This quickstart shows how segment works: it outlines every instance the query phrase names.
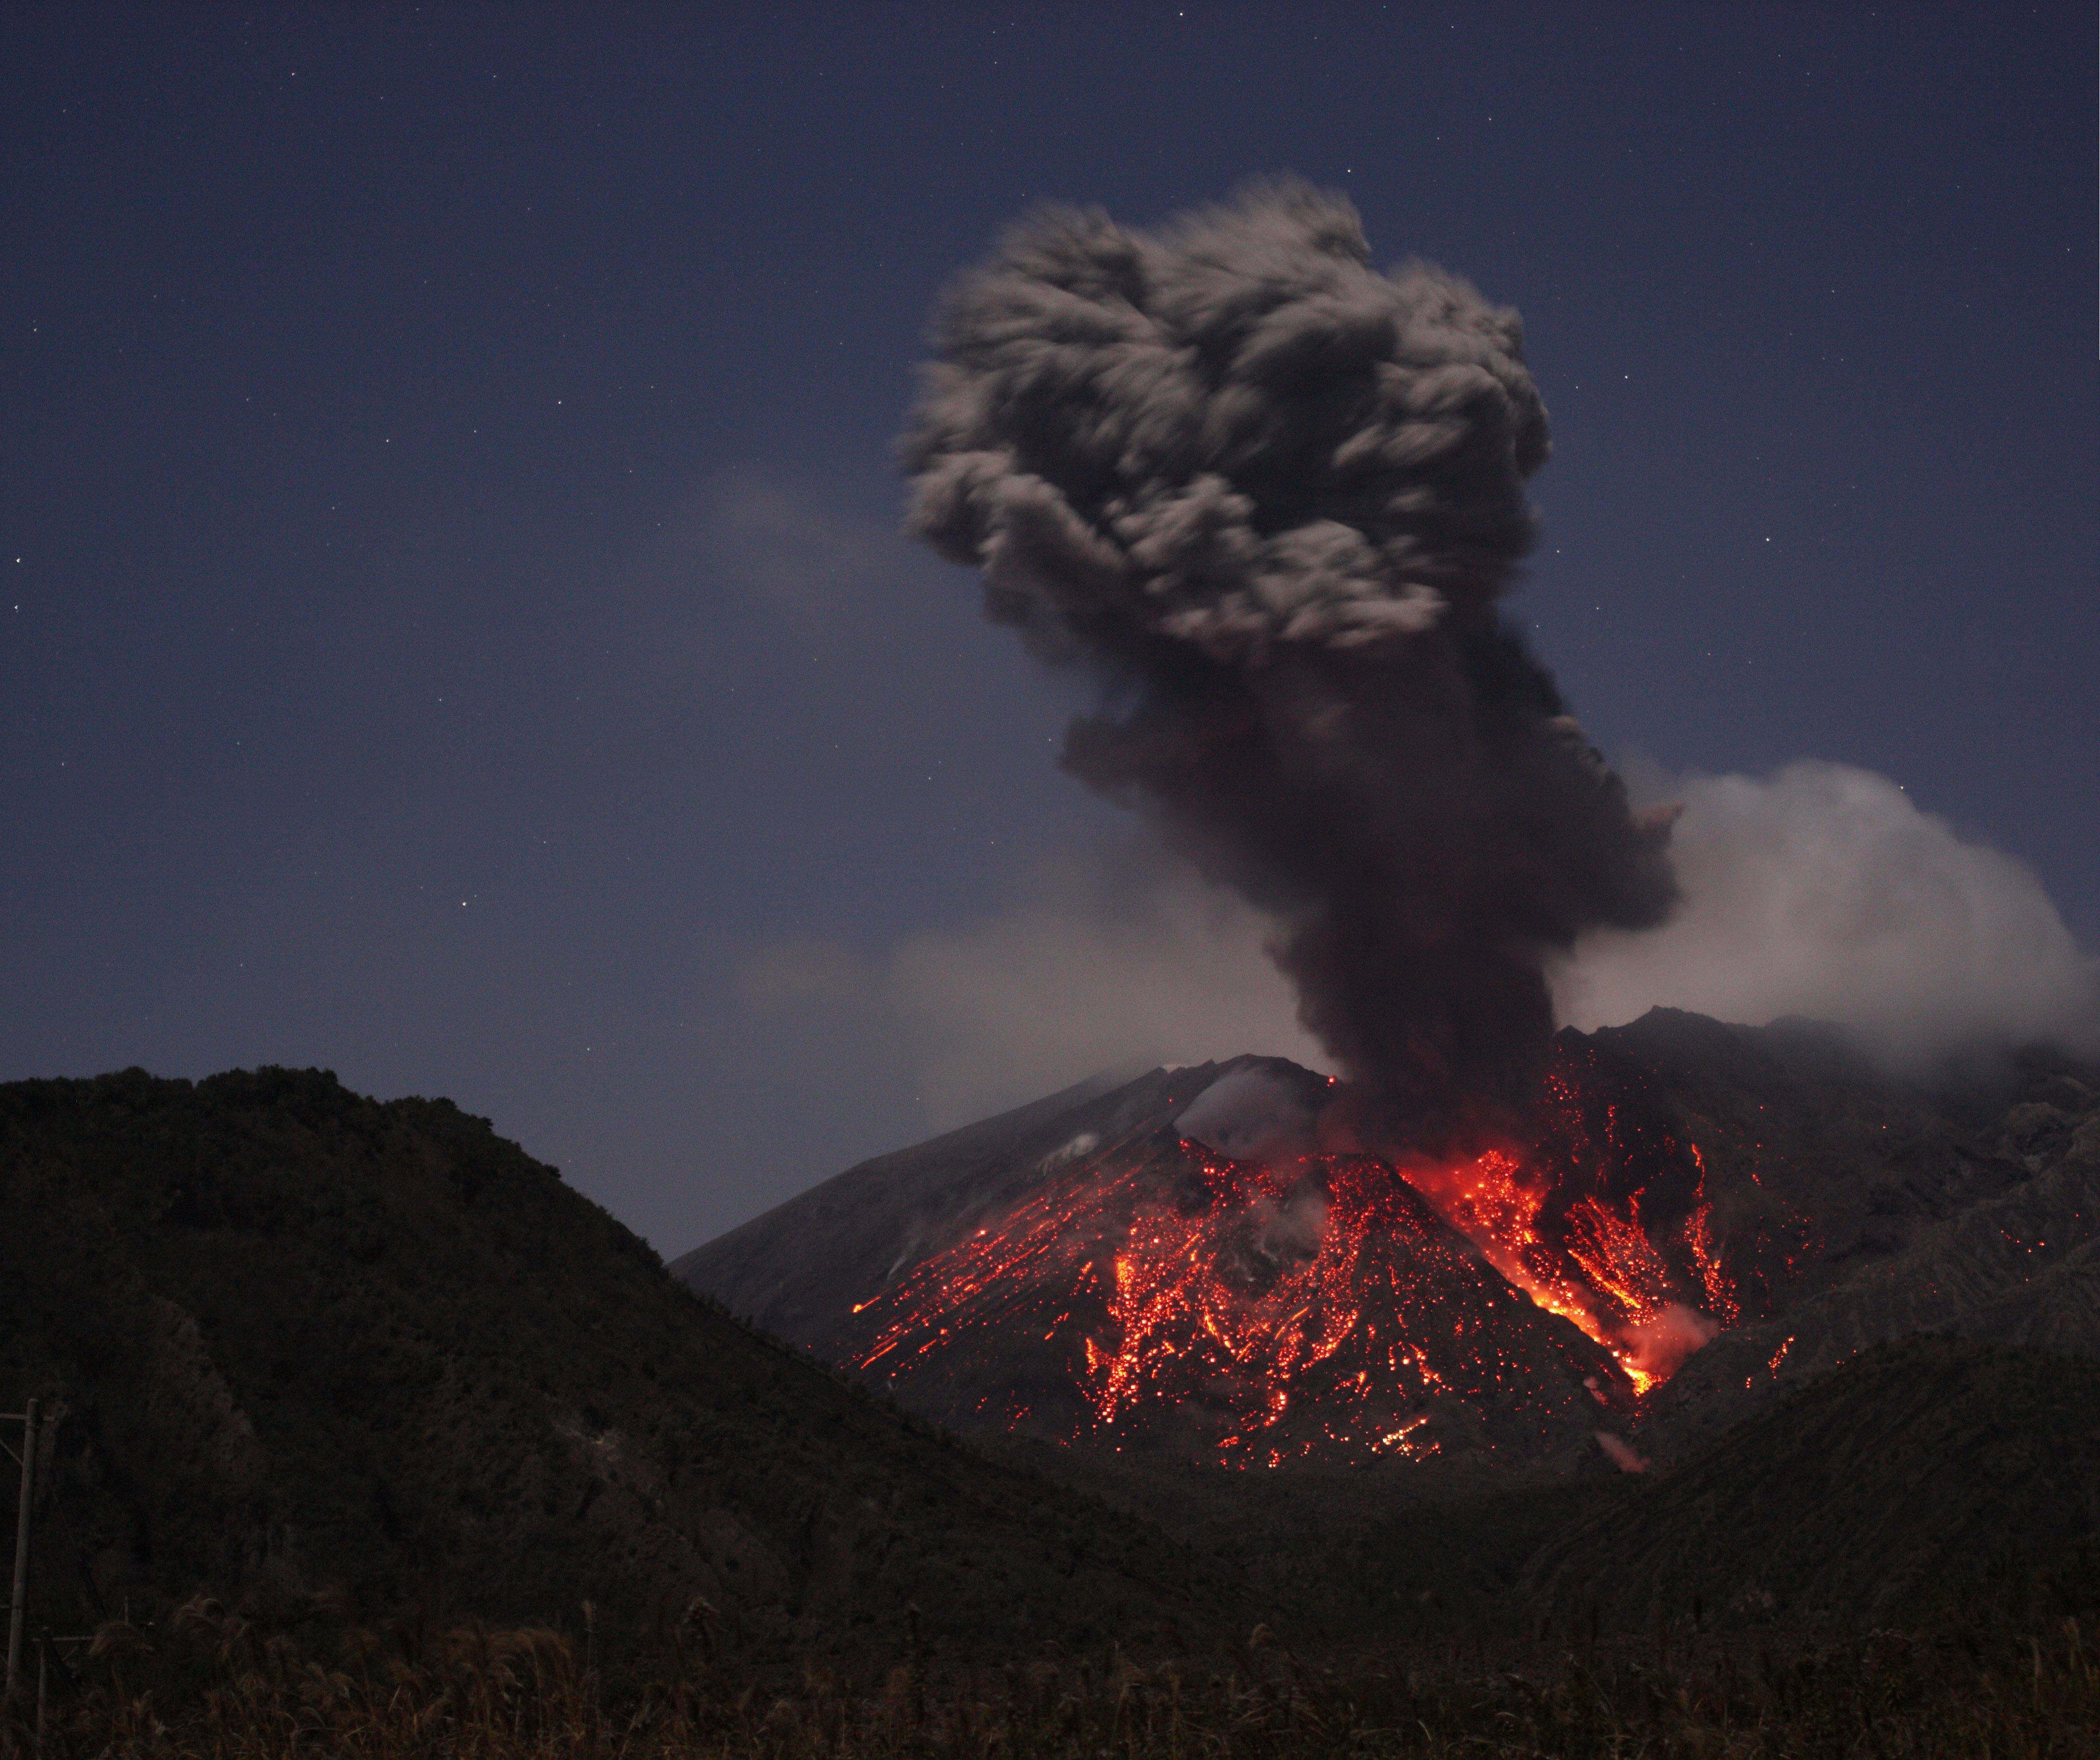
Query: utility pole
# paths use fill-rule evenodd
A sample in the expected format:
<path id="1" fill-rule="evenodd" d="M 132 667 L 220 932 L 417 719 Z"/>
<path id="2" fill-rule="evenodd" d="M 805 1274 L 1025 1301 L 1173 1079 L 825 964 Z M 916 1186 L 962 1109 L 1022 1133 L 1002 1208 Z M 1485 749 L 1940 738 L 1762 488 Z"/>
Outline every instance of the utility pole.
<path id="1" fill-rule="evenodd" d="M 39 1402 L 32 1397 L 24 1414 L 3 1415 L 0 1421 L 20 1421 L 23 1425 L 17 1531 L 14 1559 L 6 1673 L 6 1694 L 13 1696 L 20 1676 L 21 1649 L 25 1618 L 34 1475 L 39 1425 Z"/>

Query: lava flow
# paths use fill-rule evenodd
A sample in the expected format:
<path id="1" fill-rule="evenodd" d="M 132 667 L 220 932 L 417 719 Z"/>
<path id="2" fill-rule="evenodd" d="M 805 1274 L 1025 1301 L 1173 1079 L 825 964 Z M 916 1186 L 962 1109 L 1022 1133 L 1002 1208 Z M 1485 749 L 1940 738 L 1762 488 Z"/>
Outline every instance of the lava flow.
<path id="1" fill-rule="evenodd" d="M 1696 1145 L 1659 1131 L 1639 1144 L 1626 1141 L 1621 1102 L 1589 1103 L 1566 1072 L 1557 1069 L 1547 1083 L 1546 1131 L 1531 1157 L 1497 1149 L 1466 1162 L 1408 1165 L 1403 1176 L 1515 1286 L 1610 1350 L 1639 1393 L 1667 1378 L 1691 1353 L 1740 1316 L 1740 1301 L 1714 1242 L 1704 1160 Z"/>
<path id="2" fill-rule="evenodd" d="M 1163 1447 L 1239 1465 L 1422 1457 L 1458 1447 L 1538 1453 L 1589 1431 L 1604 1407 L 1625 1410 L 1745 1310 L 1736 1264 L 1756 1243 L 1734 1251 L 1718 1236 L 1701 1151 L 1621 1100 L 1591 1093 L 1564 1067 L 1551 1078 L 1537 1141 L 1442 1163 L 1313 1153 L 1233 1160 L 1158 1122 L 1059 1162 L 1022 1202 L 915 1265 L 854 1311 L 850 1357 L 911 1402 L 964 1427 L 990 1424 L 1063 1442 Z"/>

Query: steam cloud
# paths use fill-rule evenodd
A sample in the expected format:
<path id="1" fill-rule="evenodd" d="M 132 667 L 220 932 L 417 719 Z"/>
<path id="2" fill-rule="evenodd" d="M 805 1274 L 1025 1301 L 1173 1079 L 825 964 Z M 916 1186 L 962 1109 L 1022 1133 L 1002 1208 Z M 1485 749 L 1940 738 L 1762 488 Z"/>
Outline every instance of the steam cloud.
<path id="1" fill-rule="evenodd" d="M 2047 1041 L 2089 1053 L 2100 1050 L 2100 966 L 2081 949 L 2032 872 L 2006 854 L 1961 838 L 1885 775 L 1811 760 L 1764 775 L 1661 777 L 1639 783 L 1641 795 L 1683 804 L 1670 849 L 1685 898 L 1660 930 L 1586 933 L 1551 974 L 1560 1020 L 1586 1030 L 1629 1022 L 1657 1005 L 1755 1026 L 1792 1015 L 1839 1024 L 1887 1067 L 1921 1074 L 1974 1049 Z M 870 977 L 883 999 L 873 1036 L 914 1049 L 931 1103 L 929 1123 L 946 1128 L 1105 1069 L 1264 1052 L 1328 1069 L 1295 1021 L 1289 989 L 1262 953 L 1277 925 L 1176 863 L 1132 848 L 1038 877 L 1034 889 L 994 915 L 913 937 Z"/>
<path id="2" fill-rule="evenodd" d="M 1535 1078 L 1554 1025 L 1544 965 L 1587 930 L 1658 924 L 1675 897 L 1661 823 L 1639 820 L 1498 605 L 1533 536 L 1524 483 L 1548 456 L 1546 417 L 1522 355 L 1520 321 L 1431 265 L 1376 272 L 1353 207 L 1301 183 L 1270 183 L 1151 233 L 1119 227 L 1099 212 L 1044 211 L 1019 227 L 951 294 L 901 452 L 913 483 L 909 523 L 948 558 L 982 567 L 987 611 L 1048 661 L 1091 666 L 1104 684 L 1101 709 L 1070 729 L 1062 762 L 1092 787 L 1146 807 L 1171 847 L 1280 925 L 1271 951 L 1296 989 L 1302 1020 L 1396 1127 L 1417 1135 L 1467 1103 L 1520 1103 Z"/>
<path id="3" fill-rule="evenodd" d="M 1320 1051 L 1296 1022 L 1290 988 L 1263 951 L 1275 929 L 1255 911 L 1155 851 L 1137 844 L 1032 876 L 1030 889 L 1002 911 L 964 925 L 926 931 L 897 946 L 871 976 L 883 1040 L 915 1052 L 929 1124 L 947 1129 L 1101 1072 L 1228 1059 L 1254 1048 L 1326 1070 Z"/>
<path id="4" fill-rule="evenodd" d="M 1657 782 L 1684 810 L 1673 832 L 1672 853 L 1685 894 L 1684 906 L 1663 929 L 1636 936 L 1603 930 L 1586 935 L 1552 976 L 1561 1018 L 1584 1029 L 1626 1021 L 1660 1004 L 1756 1024 L 1789 1013 L 1842 1023 L 1886 1065 L 1917 1069 L 1969 1048 L 2049 1041 L 2088 1052 L 2100 1049 L 2100 967 L 2080 949 L 2033 873 L 2005 854 L 1961 839 L 1886 777 L 1857 768 L 1814 761 L 1793 763 L 1770 777 L 1701 776 Z"/>
<path id="5" fill-rule="evenodd" d="M 1652 1463 L 1625 1440 L 1609 1432 L 1595 1431 L 1595 1438 L 1604 1453 L 1622 1471 L 1635 1474 L 1645 1473 Z"/>
<path id="6" fill-rule="evenodd" d="M 1237 1071 L 1210 1085 L 1176 1120 L 1176 1130 L 1224 1155 L 1239 1159 L 1264 1160 L 1308 1153 L 1317 1149 L 1316 1119 L 1291 1086 L 1268 1070 L 1257 1066 Z"/>

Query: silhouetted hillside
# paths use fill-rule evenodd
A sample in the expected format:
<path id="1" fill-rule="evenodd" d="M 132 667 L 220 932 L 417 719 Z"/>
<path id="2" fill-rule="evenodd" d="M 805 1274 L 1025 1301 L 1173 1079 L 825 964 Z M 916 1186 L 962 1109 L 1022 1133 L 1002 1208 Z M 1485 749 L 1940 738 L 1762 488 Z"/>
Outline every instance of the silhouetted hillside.
<path id="1" fill-rule="evenodd" d="M 1917 1337 L 1877 1348 L 1774 1405 L 1703 1453 L 1651 1483 L 1633 1480 L 1539 1548 L 1524 1571 L 1522 1593 L 1568 1615 L 1596 1604 L 1607 1624 L 1634 1626 L 1704 1617 L 1726 1621 L 1869 1620 L 1926 1590 L 1979 1581 L 2010 1553 L 2046 1566 L 2100 1533 L 2100 1363 L 2045 1352 Z"/>
<path id="2" fill-rule="evenodd" d="M 1140 1524 L 968 1453 L 743 1329 L 673 1282 L 645 1244 L 480 1121 L 439 1100 L 374 1103 L 320 1072 L 263 1070 L 191 1083 L 127 1074 L 0 1087 L 0 1401 L 62 1401 L 54 1495 L 38 1520 L 38 1617 L 71 1629 L 128 1601 L 135 1616 L 199 1587 L 288 1602 L 338 1585 L 368 1613 L 417 1601 L 438 1612 L 571 1624 L 588 1597 L 608 1628 L 705 1598 L 726 1642 L 901 1646 L 915 1602 L 932 1637 L 1004 1643 L 1200 1617 L 1230 1604 L 1215 1579 L 1193 1581 L 1188 1558 Z"/>
<path id="3" fill-rule="evenodd" d="M 1179 1524 L 1193 1548 L 1043 1479 L 977 1458 L 739 1325 L 675 1283 L 644 1245 L 543 1167 L 444 1101 L 363 1100 L 321 1073 L 266 1070 L 188 1083 L 126 1075 L 0 1087 L 0 1402 L 32 1394 L 64 1404 L 54 1494 L 38 1516 L 35 1619 L 72 1630 L 125 1605 L 146 1617 L 200 1586 L 289 1608 L 338 1586 L 367 1615 L 420 1603 L 438 1614 L 579 1625 L 586 1598 L 607 1633 L 706 1601 L 700 1621 L 733 1649 L 908 1654 L 912 1623 L 945 1649 L 1020 1655 L 1048 1637 L 1131 1642 L 1171 1620 L 1188 1635 L 1276 1612 L 1310 1638 L 1599 1611 L 1608 1623 L 1735 1618 L 1868 1617 L 1904 1597 L 1985 1573 L 2011 1548 L 2046 1563 L 2100 1530 L 2100 1364 L 2040 1352 L 1924 1339 L 1870 1352 L 1838 1369 L 1762 1373 L 1745 1422 L 1716 1443 L 1659 1412 L 1657 1477 L 1599 1477 L 1495 1498 L 1472 1465 L 1423 1474 L 1411 1513 L 1385 1472 L 1101 1475 L 1099 1482 Z M 1882 1149 L 1908 1102 L 1863 1083 L 1862 1147 L 1827 1163 L 1833 1189 L 1866 1193 L 1858 1214 L 1904 1231 L 1899 1246 L 1810 1290 L 1787 1325 L 1886 1286 L 1890 1268 L 1928 1266 L 1957 1315 L 1993 1314 L 2010 1301 L 2083 1338 L 2095 1108 L 2076 1079 L 2041 1071 L 1992 1125 L 1915 1122 L 1908 1147 Z M 1070 1136 L 1075 1109 L 1101 1126 L 1150 1091 L 1076 1096 L 948 1143 L 950 1168 L 896 1167 L 899 1215 L 925 1212 L 1004 1165 L 1025 1175 Z M 1732 1076 L 1680 1102 L 1721 1155 L 1756 1086 Z M 2076 1226 L 2022 1233 L 2008 1206 L 2036 1206 Z M 1733 1345 L 1731 1332 L 1691 1359 L 1683 1382 Z M 1819 1104 L 1811 1092 L 1787 1101 L 1787 1129 Z M 1888 1189 L 1907 1165 L 1924 1168 L 1914 1189 Z M 1767 1160 L 1758 1188 L 1798 1171 Z"/>

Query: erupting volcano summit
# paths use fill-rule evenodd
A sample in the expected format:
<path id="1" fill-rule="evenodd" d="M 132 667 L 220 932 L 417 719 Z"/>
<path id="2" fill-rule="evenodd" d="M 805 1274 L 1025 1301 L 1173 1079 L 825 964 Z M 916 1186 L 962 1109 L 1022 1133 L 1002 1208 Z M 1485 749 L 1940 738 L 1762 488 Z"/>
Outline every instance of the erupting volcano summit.
<path id="1" fill-rule="evenodd" d="M 707 1251 L 764 1320 L 959 1431 L 1024 1436 L 1080 1449 L 1168 1455 L 1246 1467 L 1498 1456 L 1514 1464 L 1564 1458 L 1622 1433 L 1645 1396 L 1723 1329 L 1766 1316 L 1816 1247 L 1813 1224 L 1758 1179 L 1755 1154 L 1732 1140 L 1720 1170 L 1639 1075 L 1574 1034 L 1560 1040 L 1529 1132 L 1459 1158 L 1374 1155 L 1334 1137 L 1337 1084 L 1276 1059 L 1158 1071 L 1104 1095 L 1069 1095 L 845 1176 Z M 770 1276 L 756 1232 L 798 1244 Z"/>
<path id="2" fill-rule="evenodd" d="M 1829 1039 L 1657 1016 L 1621 1033 L 1555 1036 L 1546 968 L 1587 929 L 1654 928 L 1676 903 L 1667 814 L 1637 814 L 1502 606 L 1535 535 L 1526 486 L 1551 449 L 1518 317 L 1432 265 L 1374 270 L 1357 211 L 1342 197 L 1281 181 L 1149 231 L 1073 209 L 1035 214 L 951 289 L 901 447 L 912 531 L 980 576 L 986 611 L 1046 661 L 1091 674 L 1098 704 L 1068 730 L 1062 762 L 1084 783 L 1145 813 L 1164 843 L 1274 925 L 1272 951 L 1340 1081 L 1266 1059 L 1158 1071 L 1110 1092 L 1074 1092 L 845 1175 L 682 1262 L 698 1285 L 960 1431 L 1237 1467 L 1591 1460 L 1641 1463 L 1627 1431 L 1696 1378 L 1712 1411 L 1790 1374 L 1800 1303 L 1824 1288 L 1820 1361 L 1888 1323 L 1890 1282 L 1862 1268 L 2025 1165 L 1949 1148 L 1947 1127 Z M 1903 1298 L 1943 1306 L 1934 1252 L 1923 1247 Z M 1671 1080 L 1604 1046 L 1639 1041 L 1675 1062 Z M 2084 1212 L 2061 1193 L 2037 1202 L 2083 1239 Z M 1793 1140 L 1767 1154 L 1783 1112 Z"/>
<path id="3" fill-rule="evenodd" d="M 1058 1440 L 1161 1440 L 1233 1464 L 1542 1445 L 1622 1405 L 1741 1308 L 1736 1272 L 1716 1251 L 1698 1149 L 1595 1111 L 1571 1069 L 1551 1074 L 1551 1129 L 1527 1139 L 1553 1029 L 1543 964 L 1587 927 L 1653 925 L 1674 902 L 1664 822 L 1638 817 L 1499 604 L 1534 536 L 1524 485 L 1550 451 L 1545 412 L 1524 356 L 1521 322 L 1445 271 L 1417 262 L 1380 273 L 1350 203 L 1281 180 L 1148 232 L 1070 209 L 1037 214 L 951 290 L 903 441 L 911 527 L 947 558 L 981 570 L 986 610 L 1050 662 L 1089 668 L 1102 686 L 1098 710 L 1070 729 L 1063 761 L 1091 786 L 1143 807 L 1167 843 L 1268 915 L 1304 1018 L 1350 1079 L 1331 1101 L 1289 1068 L 1242 1067 L 1203 1096 L 1170 1075 L 1143 1107 L 1049 1149 L 1026 1195 L 854 1303 L 832 1349 L 921 1403 Z M 1233 1118 L 1259 1091 L 1268 1116 L 1252 1140 Z"/>
<path id="4" fill-rule="evenodd" d="M 1587 1087 L 1579 1052 L 1556 1061 L 1538 1136 L 1454 1161 L 1324 1149 L 1318 1144 L 1320 1081 L 1286 1064 L 1258 1060 L 1154 1077 L 1125 1100 L 1154 1104 L 1103 1131 L 1079 1130 L 1043 1158 L 1037 1189 L 853 1306 L 832 1348 L 861 1372 L 890 1377 L 909 1404 L 1063 1442 L 1116 1448 L 1141 1445 L 1270 1468 L 1298 1458 L 1338 1462 L 1488 1448 L 1535 1455 L 1612 1423 L 1786 1273 L 1786 1255 L 1767 1232 L 1738 1229 L 1723 1244 L 1700 1149 L 1621 1096 Z"/>
<path id="5" fill-rule="evenodd" d="M 901 450 L 911 483 L 910 525 L 945 556 L 981 571 L 986 610 L 1048 662 L 1092 673 L 1100 705 L 1069 729 L 1062 762 L 1087 784 L 1144 811 L 1165 840 L 1213 880 L 1238 891 L 1277 925 L 1273 955 L 1297 991 L 1302 1018 L 1350 1080 L 1363 1136 L 1423 1146 L 1456 1139 L 1489 1113 L 1529 1105 L 1546 1065 L 1554 1023 L 1543 966 L 1588 928 L 1657 925 L 1675 901 L 1665 819 L 1637 814 L 1501 604 L 1535 535 L 1525 485 L 1550 452 L 1545 411 L 1524 356 L 1522 322 L 1454 276 L 1419 262 L 1377 271 L 1355 210 L 1344 198 L 1286 181 L 1149 232 L 1120 227 L 1100 212 L 1052 210 L 1035 215 L 951 290 Z"/>
<path id="6" fill-rule="evenodd" d="M 1340 1086 L 1272 1058 L 1155 1071 L 1123 1085 L 1094 1083 L 846 1171 L 680 1260 L 681 1277 L 954 1430 L 985 1440 L 1018 1437 L 1091 1456 L 1287 1471 L 1344 1463 L 1423 1485 L 1554 1475 L 1586 1462 L 1665 1459 L 1876 1343 L 1920 1330 L 2099 1352 L 2091 1267 L 2100 1227 L 2100 1071 L 2038 1053 L 2005 1075 L 2008 1090 L 1935 1095 L 1876 1071 L 1833 1032 L 1795 1024 L 1750 1030 L 1659 1010 L 1627 1027 L 1560 1034 L 1524 1127 L 1462 1155 L 1372 1156 L 1333 1135 Z"/>

